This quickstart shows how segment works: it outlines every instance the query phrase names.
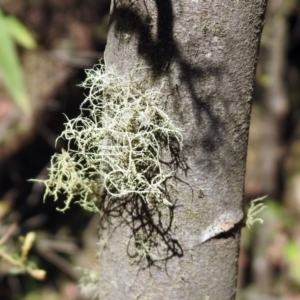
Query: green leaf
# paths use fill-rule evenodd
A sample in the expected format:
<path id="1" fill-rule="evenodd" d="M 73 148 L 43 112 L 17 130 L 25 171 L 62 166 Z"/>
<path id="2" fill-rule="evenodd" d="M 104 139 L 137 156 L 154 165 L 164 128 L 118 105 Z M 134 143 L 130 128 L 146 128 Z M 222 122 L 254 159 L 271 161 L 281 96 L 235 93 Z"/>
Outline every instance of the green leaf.
<path id="1" fill-rule="evenodd" d="M 31 111 L 31 107 L 28 96 L 23 79 L 21 66 L 18 57 L 17 51 L 7 26 L 6 18 L 0 10 L 0 61 L 0 77 L 3 81 L 9 92 L 18 106 L 28 115 Z"/>
<path id="2" fill-rule="evenodd" d="M 34 49 L 36 46 L 36 42 L 33 36 L 25 26 L 17 19 L 11 16 L 6 16 L 5 19 L 7 29 L 15 41 L 22 46 L 27 49 L 30 50 Z"/>

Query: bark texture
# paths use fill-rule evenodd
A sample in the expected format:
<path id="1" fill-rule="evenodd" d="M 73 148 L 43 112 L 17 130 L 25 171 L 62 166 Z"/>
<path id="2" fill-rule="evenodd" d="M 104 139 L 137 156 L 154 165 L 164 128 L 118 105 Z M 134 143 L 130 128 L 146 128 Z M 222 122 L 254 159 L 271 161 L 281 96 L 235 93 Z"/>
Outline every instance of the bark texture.
<path id="1" fill-rule="evenodd" d="M 120 222 L 113 213 L 108 218 L 109 222 L 100 228 L 100 299 L 158 299 L 178 299 L 229 300 L 235 297 L 240 228 L 243 222 L 243 196 L 248 134 L 255 69 L 266 1 L 262 0 L 209 1 L 203 0 L 112 0 L 110 28 L 105 56 L 106 66 L 114 66 L 120 74 L 127 73 L 138 66 L 149 67 L 142 71 L 141 78 L 148 78 L 144 85 L 160 86 L 162 81 L 166 82 L 164 90 L 167 95 L 162 101 L 165 110 L 183 130 L 184 142 L 183 153 L 189 169 L 178 173 L 176 182 L 179 193 L 172 196 L 176 201 L 175 207 L 157 221 L 139 208 L 139 222 L 133 221 L 133 215 L 125 222 Z M 130 241 L 136 230 L 136 223 L 152 234 L 159 235 L 160 239 L 152 244 L 156 259 L 139 261 L 131 251 Z"/>

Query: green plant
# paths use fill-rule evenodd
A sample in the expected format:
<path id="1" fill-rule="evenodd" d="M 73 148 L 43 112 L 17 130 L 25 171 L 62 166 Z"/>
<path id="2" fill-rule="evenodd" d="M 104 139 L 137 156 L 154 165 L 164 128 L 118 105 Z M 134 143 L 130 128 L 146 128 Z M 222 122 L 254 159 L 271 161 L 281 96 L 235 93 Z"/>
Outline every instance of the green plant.
<path id="1" fill-rule="evenodd" d="M 0 72 L 1 78 L 17 105 L 27 114 L 31 112 L 31 106 L 29 102 L 28 96 L 22 75 L 21 66 L 19 60 L 15 42 L 16 42 L 27 49 L 34 49 L 36 45 L 34 38 L 23 24 L 17 19 L 11 16 L 4 15 L 1 9 L 0 10 L 0 59 Z"/>

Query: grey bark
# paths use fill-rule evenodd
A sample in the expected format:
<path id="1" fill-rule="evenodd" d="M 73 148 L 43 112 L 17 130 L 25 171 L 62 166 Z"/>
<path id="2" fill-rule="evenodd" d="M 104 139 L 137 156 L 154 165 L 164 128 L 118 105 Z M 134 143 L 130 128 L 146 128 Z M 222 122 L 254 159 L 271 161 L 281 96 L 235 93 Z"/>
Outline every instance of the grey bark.
<path id="1" fill-rule="evenodd" d="M 159 87 L 162 81 L 166 82 L 165 91 L 168 95 L 162 101 L 164 108 L 176 123 L 183 129 L 184 141 L 183 153 L 189 168 L 186 174 L 182 171 L 178 173 L 176 182 L 179 192 L 176 198 L 176 207 L 168 214 L 169 220 L 161 220 L 169 225 L 165 231 L 153 226 L 160 236 L 160 242 L 155 249 L 157 255 L 165 250 L 165 256 L 157 260 L 137 262 L 131 252 L 128 242 L 133 235 L 134 227 L 124 223 L 119 223 L 116 218 L 111 217 L 105 227 L 100 228 L 100 280 L 99 285 L 100 299 L 180 299 L 227 300 L 235 298 L 240 229 L 243 223 L 243 202 L 245 167 L 252 95 L 256 62 L 266 2 L 265 0 L 208 1 L 204 0 L 116 0 L 112 2 L 110 26 L 105 58 L 106 66 L 114 65 L 120 74 L 127 73 L 138 65 L 147 67 L 141 77 L 150 79 L 147 83 Z"/>

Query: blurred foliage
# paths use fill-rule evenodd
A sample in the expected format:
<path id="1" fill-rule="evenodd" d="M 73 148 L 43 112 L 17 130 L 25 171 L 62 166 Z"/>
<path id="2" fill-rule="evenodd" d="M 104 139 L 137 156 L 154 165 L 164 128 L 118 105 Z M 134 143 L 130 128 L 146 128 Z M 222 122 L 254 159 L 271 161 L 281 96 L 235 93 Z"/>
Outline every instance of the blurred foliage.
<path id="1" fill-rule="evenodd" d="M 288 276 L 292 281 L 298 285 L 300 285 L 300 242 L 290 241 L 285 245 L 284 253 L 284 257 L 286 261 L 287 265 L 288 272 Z"/>
<path id="2" fill-rule="evenodd" d="M 0 299 L 6 300 L 33 299 L 58 300 L 62 299 L 83 300 L 78 285 L 81 273 L 76 267 L 91 268 L 95 263 L 96 257 L 98 220 L 74 207 L 68 215 L 57 214 L 55 207 L 48 200 L 44 205 L 42 200 L 43 186 L 29 183 L 27 179 L 46 176 L 48 162 L 54 150 L 56 136 L 61 132 L 64 120 L 63 113 L 71 118 L 77 116 L 79 106 L 83 98 L 82 93 L 77 86 L 85 77 L 83 68 L 89 68 L 103 56 L 108 22 L 109 0 L 96 1 L 92 0 L 83 1 L 79 0 L 62 1 L 50 0 L 44 1 L 0 0 L 0 48 L 0 212 L 0 237 L 7 237 L 0 246 Z M 30 50 L 36 47 L 35 40 L 22 23 L 32 30 L 39 46 L 35 51 L 25 51 L 18 49 L 18 45 Z M 28 236 L 33 237 L 30 232 L 35 232 L 36 238 L 29 249 L 23 244 L 28 245 Z M 20 134 L 12 134 L 15 130 L 16 124 L 27 131 Z M 10 143 L 1 143 L 1 137 L 5 140 L 9 139 Z M 48 270 L 44 280 L 40 280 L 45 274 L 44 270 Z M 15 92 L 21 85 L 21 92 Z M 27 248 L 29 254 L 24 254 Z M 23 81 L 22 70 L 25 76 Z M 10 93 L 10 98 L 5 89 Z"/>
<path id="3" fill-rule="evenodd" d="M 6 16 L 0 8 L 0 10 L 0 50 L 0 70 L 1 78 L 15 102 L 22 110 L 25 114 L 30 114 L 32 110 L 22 74 L 22 69 L 18 55 L 16 44 L 17 43 L 30 51 L 36 47 L 36 43 L 32 35 L 22 23 L 17 18 L 10 16 Z"/>
<path id="4" fill-rule="evenodd" d="M 34 232 L 28 232 L 25 237 L 19 237 L 21 243 L 20 250 L 13 249 L 5 246 L 5 241 L 9 238 L 9 234 L 5 234 L 0 241 L 0 258 L 2 258 L 2 261 L 9 264 L 9 267 L 1 265 L 1 273 L 5 272 L 5 267 L 7 267 L 6 272 L 13 275 L 17 275 L 26 273 L 38 280 L 44 280 L 46 275 L 46 271 L 41 269 L 37 269 L 35 262 L 28 257 L 29 252 L 32 247 L 36 237 Z M 10 228 L 17 226 L 14 223 Z"/>

